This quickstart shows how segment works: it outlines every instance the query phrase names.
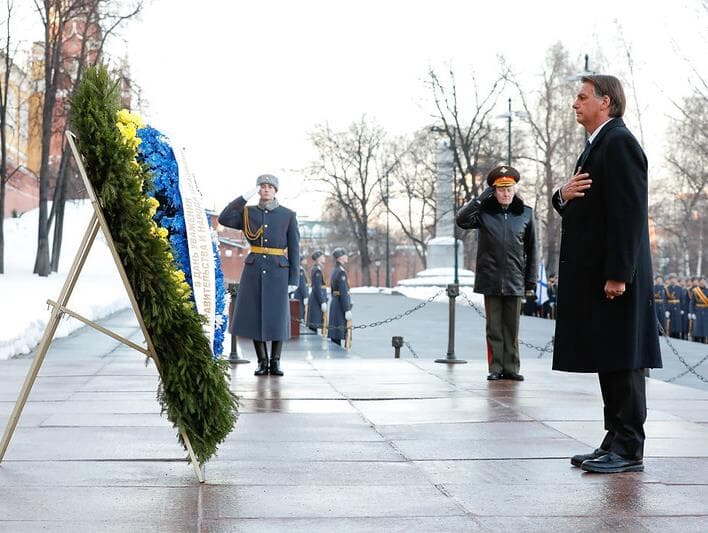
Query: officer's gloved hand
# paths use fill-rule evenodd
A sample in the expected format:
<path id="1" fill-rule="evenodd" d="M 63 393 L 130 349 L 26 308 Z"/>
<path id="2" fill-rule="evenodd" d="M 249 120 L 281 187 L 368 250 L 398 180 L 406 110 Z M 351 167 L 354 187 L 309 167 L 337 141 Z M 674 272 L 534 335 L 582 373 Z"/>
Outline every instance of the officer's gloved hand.
<path id="1" fill-rule="evenodd" d="M 246 192 L 243 196 L 244 200 L 248 200 L 255 195 L 259 191 L 259 187 L 256 187 Z"/>
<path id="2" fill-rule="evenodd" d="M 345 320 L 352 320 L 352 314 L 351 310 L 347 310 L 349 311 L 346 311 L 344 317 L 345 315 Z"/>
<path id="3" fill-rule="evenodd" d="M 298 286 L 296 285 L 288 285 L 288 293 L 291 294 L 297 290 Z"/>
<path id="4" fill-rule="evenodd" d="M 308 298 L 304 298 L 303 303 L 303 305 L 307 306 L 308 304 L 308 300 L 309 302 Z"/>
<path id="5" fill-rule="evenodd" d="M 670 311 L 665 311 L 665 318 L 668 318 L 666 319 L 670 318 Z"/>
<path id="6" fill-rule="evenodd" d="M 480 204 L 492 197 L 494 194 L 495 188 L 490 186 L 491 187 L 488 187 L 478 196 L 477 200 Z"/>
<path id="7" fill-rule="evenodd" d="M 324 314 L 327 310 L 327 303 L 325 302 L 324 301 L 321 305 L 321 310 Z"/>

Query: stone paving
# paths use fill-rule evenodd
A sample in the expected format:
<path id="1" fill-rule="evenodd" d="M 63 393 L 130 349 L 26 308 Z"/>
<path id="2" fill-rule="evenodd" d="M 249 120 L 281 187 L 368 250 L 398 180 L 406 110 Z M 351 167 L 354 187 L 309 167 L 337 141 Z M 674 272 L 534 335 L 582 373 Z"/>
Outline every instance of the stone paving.
<path id="1" fill-rule="evenodd" d="M 479 325 L 462 312 L 458 353 L 469 361 L 464 365 L 435 364 L 445 347 L 445 304 L 433 304 L 386 330 L 356 330 L 350 354 L 312 334 L 287 342 L 283 357 L 285 377 L 253 377 L 254 364 L 232 366 L 232 387 L 241 397 L 241 415 L 234 432 L 221 447 L 218 456 L 205 466 L 206 484 L 198 484 L 169 423 L 160 416 L 155 394 L 157 375 L 139 354 L 88 328 L 54 342 L 0 469 L 0 531 L 330 532 L 389 531 L 708 531 L 708 391 L 649 379 L 645 472 L 604 476 L 584 473 L 569 464 L 569 455 L 592 450 L 602 437 L 602 408 L 596 376 L 552 372 L 548 355 L 540 359 L 532 349 L 522 351 L 523 382 L 487 382 Z M 0 426 L 4 428 L 31 359 L 0 361 Z M 374 319 L 383 306 L 408 309 L 411 300 L 369 295 L 355 298 L 357 316 Z M 129 312 L 106 319 L 104 325 L 139 342 L 140 335 Z M 391 335 L 403 334 L 416 347 L 417 359 L 404 349 L 402 359 L 392 359 Z M 550 321 L 522 321 L 522 334 L 542 344 Z M 244 357 L 254 359 L 249 341 L 240 343 Z"/>

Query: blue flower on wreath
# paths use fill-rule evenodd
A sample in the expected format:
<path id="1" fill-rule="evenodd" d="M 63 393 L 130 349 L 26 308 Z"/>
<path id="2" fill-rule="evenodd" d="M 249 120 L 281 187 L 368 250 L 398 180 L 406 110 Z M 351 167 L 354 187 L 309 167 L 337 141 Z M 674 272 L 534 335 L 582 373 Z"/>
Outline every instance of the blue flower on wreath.
<path id="1" fill-rule="evenodd" d="M 138 130 L 137 136 L 142 140 L 138 148 L 138 160 L 149 168 L 154 178 L 154 190 L 149 192 L 160 204 L 153 218 L 158 226 L 167 229 L 175 261 L 185 275 L 185 281 L 193 288 L 192 276 L 189 255 L 189 246 L 181 196 L 179 190 L 179 173 L 177 161 L 167 138 L 155 128 L 148 126 Z M 224 313 L 225 297 L 223 278 L 218 252 L 215 247 L 215 272 L 216 288 L 215 329 L 213 349 L 215 356 L 222 354 L 224 334 L 227 323 Z M 194 302 L 193 290 L 192 301 Z"/>

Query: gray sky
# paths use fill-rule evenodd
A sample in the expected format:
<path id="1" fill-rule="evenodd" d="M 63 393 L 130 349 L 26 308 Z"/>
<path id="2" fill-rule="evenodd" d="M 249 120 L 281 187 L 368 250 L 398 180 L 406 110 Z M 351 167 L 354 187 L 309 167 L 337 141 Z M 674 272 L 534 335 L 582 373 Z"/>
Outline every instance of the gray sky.
<path id="1" fill-rule="evenodd" d="M 474 70 L 482 87 L 498 73 L 497 56 L 501 54 L 530 87 L 537 81 L 548 46 L 560 40 L 578 60 L 584 53 L 595 54 L 601 49 L 610 73 L 626 73 L 625 51 L 617 36 L 617 22 L 633 50 L 639 103 L 642 110 L 647 152 L 655 173 L 659 172 L 665 116 L 671 112 L 669 100 L 687 93 L 688 72 L 672 45 L 673 41 L 704 69 L 708 17 L 699 0 L 595 0 L 583 4 L 558 0 L 481 2 L 469 0 L 360 0 L 348 2 L 325 0 L 263 0 L 255 2 L 216 0 L 153 0 L 139 19 L 124 32 L 128 50 L 113 49 L 128 56 L 132 74 L 149 103 L 147 119 L 153 126 L 168 133 L 176 145 L 183 145 L 209 207 L 221 208 L 231 198 L 252 187 L 258 173 L 273 172 L 280 176 L 282 203 L 296 208 L 301 216 L 319 217 L 319 205 L 304 190 L 299 171 L 313 156 L 306 137 L 315 124 L 326 122 L 341 129 L 365 114 L 395 135 L 412 131 L 429 122 L 431 104 L 424 80 L 429 65 L 442 70 L 451 63 L 462 82 Z M 508 91 L 500 103 L 500 114 L 505 109 Z M 630 129 L 635 117 L 628 113 Z"/>

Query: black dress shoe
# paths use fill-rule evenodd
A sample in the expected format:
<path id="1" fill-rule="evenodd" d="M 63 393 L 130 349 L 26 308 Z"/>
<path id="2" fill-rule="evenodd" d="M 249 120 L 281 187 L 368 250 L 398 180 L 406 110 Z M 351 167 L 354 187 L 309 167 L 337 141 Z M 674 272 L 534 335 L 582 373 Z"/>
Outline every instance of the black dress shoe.
<path id="1" fill-rule="evenodd" d="M 592 453 L 574 455 L 570 461 L 572 465 L 576 467 L 580 467 L 583 462 L 587 460 L 594 459 L 598 458 L 610 452 L 597 447 Z"/>
<path id="2" fill-rule="evenodd" d="M 597 473 L 612 473 L 635 472 L 643 472 L 644 468 L 642 460 L 634 460 L 626 459 L 613 452 L 609 452 L 601 457 L 584 461 L 581 465 L 582 470 Z"/>
<path id="3" fill-rule="evenodd" d="M 512 380 L 517 381 L 524 381 L 524 376 L 515 372 L 504 372 L 501 377 L 504 379 Z"/>
<path id="4" fill-rule="evenodd" d="M 497 372 L 492 372 L 487 376 L 487 380 L 491 381 L 495 380 L 499 380 L 503 378 L 502 377 L 501 373 Z"/>

